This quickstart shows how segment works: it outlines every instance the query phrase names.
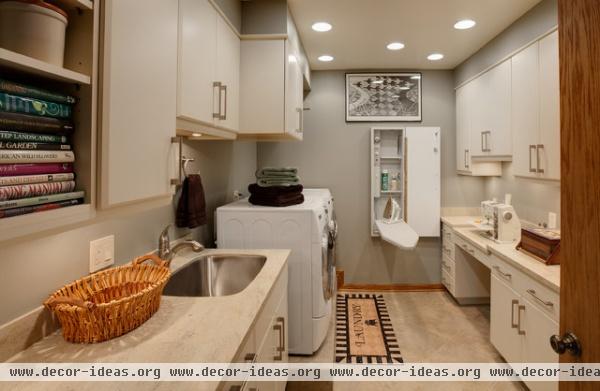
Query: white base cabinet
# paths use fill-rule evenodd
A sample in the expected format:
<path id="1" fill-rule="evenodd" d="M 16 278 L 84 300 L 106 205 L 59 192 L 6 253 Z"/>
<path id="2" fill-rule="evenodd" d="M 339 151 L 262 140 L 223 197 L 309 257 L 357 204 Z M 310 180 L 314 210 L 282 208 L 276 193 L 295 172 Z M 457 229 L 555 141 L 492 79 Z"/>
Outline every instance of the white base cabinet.
<path id="1" fill-rule="evenodd" d="M 537 284 L 521 273 L 497 259 L 494 263 L 491 279 L 491 301 L 490 338 L 492 343 L 508 363 L 559 363 L 558 355 L 550 348 L 549 336 L 559 333 L 558 317 L 558 296 Z M 536 391 L 553 391 L 558 390 L 558 382 L 526 382 L 529 389 Z"/>
<path id="2" fill-rule="evenodd" d="M 244 342 L 238 351 L 235 362 L 240 363 L 287 363 L 289 354 L 288 331 L 288 267 L 287 264 L 281 273 L 255 321 L 254 325 L 247 335 Z M 285 391 L 287 381 L 278 382 L 264 381 L 246 381 L 244 382 L 227 382 L 221 389 L 228 391 Z"/>

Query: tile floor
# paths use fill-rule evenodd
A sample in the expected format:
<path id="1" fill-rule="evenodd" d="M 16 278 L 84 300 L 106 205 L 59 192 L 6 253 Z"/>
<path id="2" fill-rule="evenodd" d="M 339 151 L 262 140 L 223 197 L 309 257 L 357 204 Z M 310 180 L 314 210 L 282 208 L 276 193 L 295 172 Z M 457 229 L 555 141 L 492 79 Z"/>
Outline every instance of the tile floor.
<path id="1" fill-rule="evenodd" d="M 383 293 L 403 357 L 405 362 L 503 362 L 501 358 L 489 341 L 489 306 L 459 306 L 447 292 L 401 292 L 397 293 Z M 316 390 L 350 391 L 363 390 L 463 390 L 490 391 L 527 390 L 521 383 L 499 382 L 495 383 L 471 382 L 428 383 L 390 382 L 357 383 L 339 382 L 335 383 L 319 382 L 289 382 L 287 391 L 305 390 L 309 391 Z M 290 362 L 332 362 L 334 354 L 334 330 L 333 323 L 325 343 L 316 354 L 310 357 L 290 356 Z"/>

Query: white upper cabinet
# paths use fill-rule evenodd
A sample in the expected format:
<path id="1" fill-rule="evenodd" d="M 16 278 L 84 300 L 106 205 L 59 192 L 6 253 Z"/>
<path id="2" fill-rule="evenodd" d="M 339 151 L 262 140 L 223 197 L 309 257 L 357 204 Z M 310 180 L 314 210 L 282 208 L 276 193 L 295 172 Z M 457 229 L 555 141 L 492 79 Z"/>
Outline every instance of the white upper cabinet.
<path id="1" fill-rule="evenodd" d="M 173 162 L 171 137 L 175 135 L 176 97 L 178 0 L 147 0 L 142 8 L 137 0 L 107 0 L 104 4 L 104 32 L 103 55 L 101 143 L 101 185 L 100 204 L 102 208 L 172 194 L 170 179 L 173 172 Z"/>
<path id="2" fill-rule="evenodd" d="M 489 162 L 473 161 L 471 151 L 471 138 L 474 137 L 472 130 L 473 118 L 476 112 L 474 95 L 475 85 L 471 82 L 461 87 L 456 90 L 456 146 L 457 150 L 456 155 L 457 170 L 460 175 L 482 176 L 497 176 L 501 175 L 501 162 Z"/>
<path id="3" fill-rule="evenodd" d="M 195 132 L 208 132 L 218 136 L 234 138 L 239 126 L 240 39 L 236 33 L 215 9 L 208 0 L 179 0 L 180 7 L 179 18 L 179 40 L 178 57 L 179 63 L 177 101 L 177 130 Z"/>
<path id="4" fill-rule="evenodd" d="M 554 32 L 539 41 L 540 65 L 540 141 L 537 149 L 540 163 L 537 167 L 540 178 L 560 180 L 560 100 L 559 65 L 559 45 L 558 32 Z"/>
<path id="5" fill-rule="evenodd" d="M 560 110 L 558 48 L 558 33 L 554 32 L 512 57 L 512 120 L 514 147 L 514 167 L 515 175 L 534 178 L 560 180 Z"/>
<path id="6" fill-rule="evenodd" d="M 512 152 L 511 121 L 511 61 L 507 60 L 493 68 L 471 82 L 473 86 L 473 97 L 472 104 L 473 114 L 470 145 L 471 156 L 480 160 L 495 161 L 511 160 Z"/>
<path id="7" fill-rule="evenodd" d="M 285 93 L 285 120 L 286 124 L 285 129 L 287 134 L 295 135 L 296 138 L 301 139 L 304 125 L 303 116 L 304 112 L 303 107 L 303 76 L 297 56 L 288 50 L 285 80 L 286 78 Z"/>

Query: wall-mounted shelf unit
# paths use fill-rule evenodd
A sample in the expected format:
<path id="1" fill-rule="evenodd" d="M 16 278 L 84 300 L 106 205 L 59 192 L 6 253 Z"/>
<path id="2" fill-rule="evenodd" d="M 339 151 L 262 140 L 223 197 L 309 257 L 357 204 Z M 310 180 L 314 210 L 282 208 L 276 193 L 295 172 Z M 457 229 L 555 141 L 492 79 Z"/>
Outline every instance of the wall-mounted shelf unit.
<path id="1" fill-rule="evenodd" d="M 0 47 L 0 75 L 5 79 L 77 97 L 77 101 L 73 108 L 72 121 L 75 128 L 70 140 L 75 154 L 74 170 L 77 190 L 85 191 L 84 204 L 7 218 L 0 218 L 0 242 L 59 228 L 89 220 L 95 216 L 96 169 L 96 147 L 98 56 L 100 2 L 94 3 L 88 0 L 56 0 L 52 2 L 67 12 L 69 21 L 66 34 L 64 65 L 61 67 Z"/>

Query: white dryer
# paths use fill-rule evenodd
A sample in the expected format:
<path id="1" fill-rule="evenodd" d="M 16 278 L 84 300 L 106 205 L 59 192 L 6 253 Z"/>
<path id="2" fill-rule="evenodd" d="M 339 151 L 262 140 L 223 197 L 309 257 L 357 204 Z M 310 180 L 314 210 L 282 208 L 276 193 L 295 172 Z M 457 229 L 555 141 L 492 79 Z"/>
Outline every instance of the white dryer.
<path id="1" fill-rule="evenodd" d="M 327 333 L 332 314 L 333 283 L 335 279 L 331 265 L 330 215 L 326 198 L 308 191 L 303 204 L 283 208 L 256 206 L 251 204 L 245 199 L 220 207 L 216 210 L 217 238 L 218 248 L 237 249 L 290 249 L 291 253 L 288 262 L 289 277 L 288 292 L 289 352 L 293 354 L 313 354 L 321 345 Z"/>

